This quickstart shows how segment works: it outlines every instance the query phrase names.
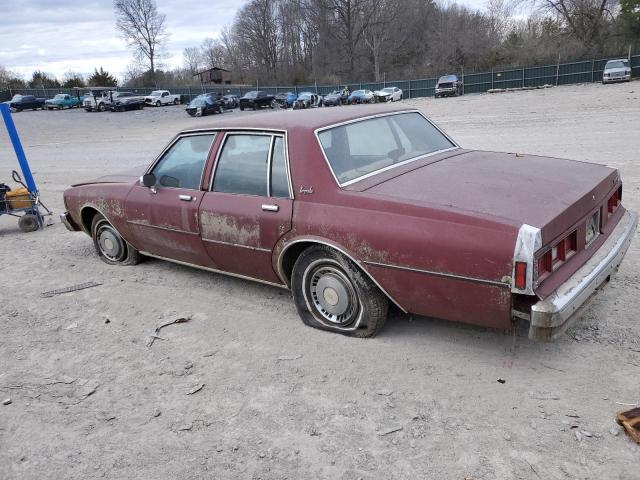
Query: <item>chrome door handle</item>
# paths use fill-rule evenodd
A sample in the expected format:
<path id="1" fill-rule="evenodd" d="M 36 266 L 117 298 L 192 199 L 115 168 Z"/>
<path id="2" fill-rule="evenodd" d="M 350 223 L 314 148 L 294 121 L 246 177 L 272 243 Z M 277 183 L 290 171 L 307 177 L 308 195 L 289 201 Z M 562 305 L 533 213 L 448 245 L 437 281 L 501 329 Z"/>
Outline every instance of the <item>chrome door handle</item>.
<path id="1" fill-rule="evenodd" d="M 279 206 L 275 204 L 262 204 L 262 210 L 265 211 L 278 212 L 279 210 Z"/>
<path id="2" fill-rule="evenodd" d="M 184 195 L 182 194 L 178 196 L 181 201 L 191 201 L 193 199 L 192 196 L 188 195 Z"/>

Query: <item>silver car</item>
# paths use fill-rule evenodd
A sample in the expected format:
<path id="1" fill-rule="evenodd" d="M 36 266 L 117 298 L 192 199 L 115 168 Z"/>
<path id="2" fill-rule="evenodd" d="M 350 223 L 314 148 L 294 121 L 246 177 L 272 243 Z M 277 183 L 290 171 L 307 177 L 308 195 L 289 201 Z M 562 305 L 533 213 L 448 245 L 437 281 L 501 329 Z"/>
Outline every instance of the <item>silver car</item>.
<path id="1" fill-rule="evenodd" d="M 614 60 L 609 60 L 604 67 L 602 83 L 604 84 L 608 83 L 630 81 L 631 79 L 631 68 L 628 59 L 616 59 Z"/>

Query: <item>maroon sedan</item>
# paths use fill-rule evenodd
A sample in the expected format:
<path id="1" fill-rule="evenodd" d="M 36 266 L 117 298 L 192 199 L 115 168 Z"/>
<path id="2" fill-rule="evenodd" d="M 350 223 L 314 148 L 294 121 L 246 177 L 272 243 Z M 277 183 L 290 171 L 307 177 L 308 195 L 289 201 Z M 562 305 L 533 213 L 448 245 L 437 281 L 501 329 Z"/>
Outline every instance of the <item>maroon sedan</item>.
<path id="1" fill-rule="evenodd" d="M 262 114 L 219 121 L 207 128 L 180 132 L 145 170 L 75 185 L 63 193 L 67 212 L 61 216 L 68 229 L 89 234 L 101 259 L 110 264 L 131 265 L 145 255 L 289 288 L 304 324 L 360 337 L 374 336 L 385 323 L 390 302 L 405 312 L 508 330 L 515 316 L 530 321 L 530 338 L 549 340 L 564 330 L 579 310 L 618 268 L 636 229 L 637 215 L 621 206 L 622 188 L 618 170 L 595 164 L 544 157 L 463 149 L 418 111 L 371 107 Z"/>

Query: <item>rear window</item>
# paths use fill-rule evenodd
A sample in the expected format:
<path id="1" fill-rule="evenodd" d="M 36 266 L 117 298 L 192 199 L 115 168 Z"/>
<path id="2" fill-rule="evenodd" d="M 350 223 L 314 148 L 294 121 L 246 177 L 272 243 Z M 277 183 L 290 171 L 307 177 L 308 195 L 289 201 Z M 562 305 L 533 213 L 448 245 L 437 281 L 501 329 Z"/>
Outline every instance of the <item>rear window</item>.
<path id="1" fill-rule="evenodd" d="M 407 163 L 422 156 L 455 147 L 453 143 L 430 122 L 418 112 L 412 112 L 367 119 L 327 129 L 317 134 L 326 157 L 336 178 L 341 185 L 347 184 L 374 173 Z"/>

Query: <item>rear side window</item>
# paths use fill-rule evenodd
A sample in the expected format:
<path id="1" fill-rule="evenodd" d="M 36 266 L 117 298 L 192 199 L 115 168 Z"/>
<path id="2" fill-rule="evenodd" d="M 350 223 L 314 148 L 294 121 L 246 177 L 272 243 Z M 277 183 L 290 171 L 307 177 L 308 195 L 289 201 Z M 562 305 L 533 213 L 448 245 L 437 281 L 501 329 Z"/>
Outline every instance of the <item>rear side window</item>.
<path id="1" fill-rule="evenodd" d="M 362 177 L 406 163 L 421 156 L 455 147 L 453 143 L 422 115 L 412 112 L 384 116 L 355 122 L 327 129 L 319 132 L 318 137 L 326 157 L 337 180 L 342 185 L 355 181 Z"/>
<path id="2" fill-rule="evenodd" d="M 160 186 L 175 188 L 191 189 L 196 190 L 200 189 L 200 183 L 204 165 L 209 153 L 215 134 L 185 136 L 175 142 L 155 166 L 152 171 L 156 178 L 156 184 Z"/>
<path id="3" fill-rule="evenodd" d="M 284 198 L 290 198 L 284 141 L 281 136 L 249 134 L 228 134 L 219 157 L 212 187 L 212 191 L 219 192 L 259 196 L 268 196 Z"/>

